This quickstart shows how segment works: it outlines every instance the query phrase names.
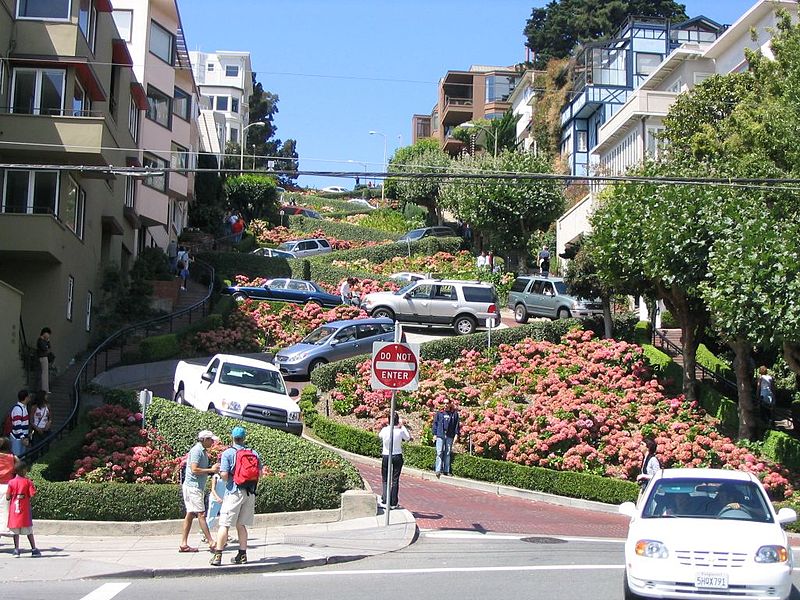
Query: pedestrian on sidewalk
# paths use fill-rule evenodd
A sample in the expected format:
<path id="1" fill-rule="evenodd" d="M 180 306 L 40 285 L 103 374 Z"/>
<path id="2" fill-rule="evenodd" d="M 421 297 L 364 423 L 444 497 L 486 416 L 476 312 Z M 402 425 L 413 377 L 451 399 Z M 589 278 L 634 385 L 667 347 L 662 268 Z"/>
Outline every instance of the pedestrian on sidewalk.
<path id="1" fill-rule="evenodd" d="M 11 445 L 9 439 L 5 437 L 0 437 L 0 536 L 13 536 L 12 532 L 8 528 L 9 502 L 6 495 L 8 484 L 14 477 L 20 461 L 11 452 Z"/>
<path id="2" fill-rule="evenodd" d="M 213 475 L 219 472 L 220 464 L 211 465 L 207 451 L 218 438 L 210 430 L 203 430 L 198 433 L 198 442 L 190 449 L 186 463 L 184 479 L 182 486 L 183 497 L 186 509 L 186 514 L 183 524 L 182 536 L 179 553 L 195 552 L 199 550 L 187 543 L 193 520 L 197 518 L 202 532 L 209 544 L 210 551 L 215 552 L 215 547 L 205 517 L 205 492 L 208 475 Z"/>
<path id="3" fill-rule="evenodd" d="M 31 429 L 31 445 L 41 442 L 47 436 L 50 431 L 52 426 L 51 411 L 48 399 L 49 393 L 39 389 L 30 407 L 29 414 L 33 413 L 30 421 Z"/>
<path id="4" fill-rule="evenodd" d="M 452 475 L 451 470 L 452 448 L 454 442 L 458 435 L 460 429 L 459 414 L 454 405 L 453 401 L 449 400 L 444 409 L 439 411 L 435 414 L 432 428 L 435 439 L 436 454 L 435 469 L 435 473 L 438 479 L 443 472 L 446 475 Z"/>
<path id="5" fill-rule="evenodd" d="M 405 425 L 399 415 L 394 413 L 394 426 L 387 425 L 380 431 L 379 436 L 382 442 L 382 464 L 381 468 L 382 482 L 382 497 L 379 505 L 385 508 L 387 500 L 385 496 L 386 492 L 389 460 L 390 460 L 389 449 L 390 435 L 393 439 L 393 443 L 391 459 L 392 469 L 392 482 L 388 500 L 391 508 L 398 508 L 399 481 L 404 461 L 402 450 L 402 441 L 409 441 L 411 437 Z"/>
<path id="6" fill-rule="evenodd" d="M 648 436 L 644 438 L 642 442 L 645 452 L 641 467 L 641 471 L 636 480 L 640 486 L 642 491 L 661 467 L 660 462 L 656 454 L 657 448 L 657 444 L 653 438 Z"/>
<path id="7" fill-rule="evenodd" d="M 476 258 L 476 269 L 483 269 L 487 267 L 487 257 L 485 251 L 481 251 L 480 255 Z"/>
<path id="8" fill-rule="evenodd" d="M 760 412 L 767 429 L 771 427 L 774 415 L 775 399 L 775 385 L 774 378 L 769 374 L 766 366 L 761 366 L 758 371 L 759 375 L 756 387 L 756 395 L 759 400 Z"/>
<path id="9" fill-rule="evenodd" d="M 9 437 L 13 454 L 18 457 L 22 456 L 30 444 L 30 422 L 28 408 L 31 396 L 28 390 L 23 389 L 18 392 L 18 400 L 11 410 L 11 431 Z"/>
<path id="10" fill-rule="evenodd" d="M 37 355 L 40 365 L 40 389 L 49 392 L 49 371 L 54 361 L 55 357 L 51 350 L 51 329 L 45 326 L 41 331 L 37 343 Z"/>
<path id="11" fill-rule="evenodd" d="M 31 547 L 31 556 L 36 557 L 41 556 L 41 552 L 36 547 L 33 531 L 31 503 L 31 498 L 37 493 L 33 481 L 27 478 L 28 468 L 27 463 L 19 463 L 16 467 L 16 475 L 8 484 L 6 492 L 6 498 L 9 502 L 8 527 L 12 531 L 15 549 L 12 554 L 16 557 L 20 557 L 19 540 L 20 535 L 26 535 Z"/>
<path id="12" fill-rule="evenodd" d="M 236 526 L 239 549 L 237 554 L 232 560 L 232 564 L 247 564 L 246 554 L 248 537 L 247 527 L 254 524 L 256 488 L 262 465 L 258 454 L 253 450 L 244 446 L 246 431 L 243 426 L 235 426 L 230 434 L 233 440 L 232 446 L 224 451 L 221 457 L 220 476 L 226 483 L 226 487 L 219 518 L 220 525 L 217 537 L 215 552 L 210 562 L 211 566 L 220 566 L 223 552 L 226 546 L 230 527 Z"/>

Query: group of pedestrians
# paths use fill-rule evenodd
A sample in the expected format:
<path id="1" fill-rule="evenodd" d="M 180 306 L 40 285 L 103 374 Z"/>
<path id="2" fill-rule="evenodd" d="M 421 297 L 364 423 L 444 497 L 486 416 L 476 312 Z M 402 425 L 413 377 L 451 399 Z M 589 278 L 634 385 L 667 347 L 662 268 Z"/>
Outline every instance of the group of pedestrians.
<path id="1" fill-rule="evenodd" d="M 17 401 L 12 407 L 4 424 L 3 434 L 8 436 L 10 450 L 14 456 L 21 457 L 29 448 L 46 437 L 52 426 L 52 418 L 48 392 L 40 389 L 34 396 L 26 388 L 18 392 Z"/>
<path id="2" fill-rule="evenodd" d="M 229 239 L 234 243 L 239 243 L 242 239 L 246 224 L 241 212 L 228 210 L 223 219 L 224 236 Z"/>

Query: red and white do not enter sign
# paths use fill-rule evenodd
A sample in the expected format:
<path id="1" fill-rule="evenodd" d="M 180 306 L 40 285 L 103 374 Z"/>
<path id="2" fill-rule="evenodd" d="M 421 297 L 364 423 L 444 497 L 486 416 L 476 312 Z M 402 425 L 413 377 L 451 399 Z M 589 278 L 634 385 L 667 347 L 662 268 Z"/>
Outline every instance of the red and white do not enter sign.
<path id="1" fill-rule="evenodd" d="M 373 347 L 371 385 L 373 389 L 403 390 L 407 391 L 417 389 L 418 385 L 419 357 L 419 344 L 376 342 Z"/>

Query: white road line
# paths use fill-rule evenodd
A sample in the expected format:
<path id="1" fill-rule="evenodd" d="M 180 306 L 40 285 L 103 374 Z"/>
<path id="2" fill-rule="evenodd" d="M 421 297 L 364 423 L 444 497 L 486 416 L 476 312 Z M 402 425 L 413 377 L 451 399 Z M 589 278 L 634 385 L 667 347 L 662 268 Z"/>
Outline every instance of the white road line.
<path id="1" fill-rule="evenodd" d="M 110 600 L 116 596 L 126 588 L 131 585 L 131 582 L 124 582 L 120 583 L 106 583 L 79 600 Z"/>
<path id="2" fill-rule="evenodd" d="M 588 570 L 617 570 L 624 569 L 624 565 L 522 565 L 520 566 L 465 567 L 428 568 L 402 569 L 358 570 L 321 571 L 308 572 L 304 571 L 293 571 L 269 573 L 263 574 L 264 577 L 309 577 L 332 576 L 379 575 L 433 574 L 438 573 L 469 572 L 509 572 L 532 571 L 565 571 Z"/>

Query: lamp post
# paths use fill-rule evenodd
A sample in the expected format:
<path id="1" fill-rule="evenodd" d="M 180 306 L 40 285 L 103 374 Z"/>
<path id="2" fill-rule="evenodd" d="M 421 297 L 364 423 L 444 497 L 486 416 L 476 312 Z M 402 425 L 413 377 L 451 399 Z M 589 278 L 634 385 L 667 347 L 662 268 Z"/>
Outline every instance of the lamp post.
<path id="1" fill-rule="evenodd" d="M 264 122 L 256 122 L 248 125 L 243 128 L 241 132 L 240 147 L 240 172 L 244 171 L 243 170 L 243 165 L 244 147 L 246 143 L 246 138 L 245 133 L 249 127 L 259 125 L 264 126 L 267 124 Z"/>
<path id="2" fill-rule="evenodd" d="M 476 128 L 482 130 L 487 136 L 492 135 L 494 139 L 494 153 L 493 155 L 496 159 L 497 153 L 497 131 L 491 133 L 486 127 L 471 122 L 467 122 L 460 125 L 460 127 L 467 128 Z"/>
<path id="3" fill-rule="evenodd" d="M 384 174 L 386 173 L 387 167 L 386 163 L 387 151 L 387 138 L 385 133 L 377 131 L 368 131 L 369 135 L 378 135 L 382 136 L 384 141 L 383 160 L 383 170 Z M 382 182 L 381 206 L 384 206 L 385 202 L 385 176 Z"/>

